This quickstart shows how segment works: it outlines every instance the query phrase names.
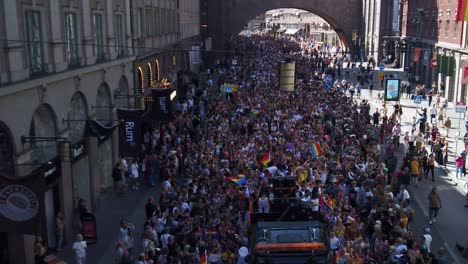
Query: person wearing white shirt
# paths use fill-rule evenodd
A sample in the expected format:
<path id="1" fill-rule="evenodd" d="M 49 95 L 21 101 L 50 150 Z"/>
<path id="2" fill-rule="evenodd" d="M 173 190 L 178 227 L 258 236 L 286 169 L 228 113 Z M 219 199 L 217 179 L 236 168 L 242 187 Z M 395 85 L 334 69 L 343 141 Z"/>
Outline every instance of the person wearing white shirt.
<path id="1" fill-rule="evenodd" d="M 438 112 L 436 107 L 435 104 L 434 104 L 430 110 L 430 113 L 431 123 L 437 122 L 436 118 L 437 112 Z"/>
<path id="2" fill-rule="evenodd" d="M 405 187 L 401 187 L 400 194 L 399 192 L 399 197 L 401 201 L 401 202 L 406 201 L 409 205 L 410 200 L 410 196 L 408 191 L 407 191 Z"/>
<path id="3" fill-rule="evenodd" d="M 430 254 L 431 250 L 431 248 L 432 236 L 430 234 L 430 230 L 431 232 L 430 228 L 426 228 L 424 229 L 425 233 L 423 236 L 424 236 L 425 240 L 424 242 L 427 248 L 427 250 Z"/>
<path id="4" fill-rule="evenodd" d="M 131 224 L 127 223 L 127 222 L 122 220 L 120 224 L 121 226 L 119 232 L 119 241 L 122 241 L 124 244 L 126 249 L 127 249 L 130 253 L 133 247 L 133 238 L 131 232 L 136 228 Z"/>
<path id="5" fill-rule="evenodd" d="M 130 176 L 132 180 L 132 188 L 137 190 L 139 188 L 138 186 L 139 172 L 139 168 L 138 161 L 135 159 L 131 165 L 131 172 Z"/>
<path id="6" fill-rule="evenodd" d="M 85 264 L 86 256 L 86 251 L 87 245 L 85 241 L 83 241 L 83 237 L 80 233 L 76 236 L 76 240 L 78 240 L 73 244 L 72 248 L 75 252 L 76 264 Z"/>
<path id="7" fill-rule="evenodd" d="M 340 239 L 336 237 L 335 232 L 331 232 L 330 235 L 330 249 L 333 253 L 333 255 L 335 255 L 337 251 L 341 248 L 341 244 Z"/>
<path id="8" fill-rule="evenodd" d="M 180 205 L 181 211 L 184 213 L 187 209 L 190 213 L 191 210 L 191 208 L 190 205 L 186 202 L 188 201 L 184 201 L 181 203 L 181 207 Z"/>

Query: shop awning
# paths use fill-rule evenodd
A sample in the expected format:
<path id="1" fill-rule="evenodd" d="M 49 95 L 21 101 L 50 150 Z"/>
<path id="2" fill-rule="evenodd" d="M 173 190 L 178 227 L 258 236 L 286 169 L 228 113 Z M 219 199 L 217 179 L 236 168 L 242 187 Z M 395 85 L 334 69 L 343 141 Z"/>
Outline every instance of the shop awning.
<path id="1" fill-rule="evenodd" d="M 292 35 L 296 34 L 300 29 L 287 29 L 285 33 L 285 34 Z"/>

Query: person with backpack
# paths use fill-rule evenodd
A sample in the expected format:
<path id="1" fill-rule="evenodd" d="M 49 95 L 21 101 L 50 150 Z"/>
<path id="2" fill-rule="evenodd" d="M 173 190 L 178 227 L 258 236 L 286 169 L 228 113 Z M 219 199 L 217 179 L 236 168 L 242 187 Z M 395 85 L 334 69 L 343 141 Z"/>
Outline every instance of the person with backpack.
<path id="1" fill-rule="evenodd" d="M 433 187 L 431 191 L 428 196 L 429 204 L 429 217 L 430 219 L 429 224 L 432 224 L 436 222 L 436 218 L 441 207 L 441 199 L 436 187 Z"/>

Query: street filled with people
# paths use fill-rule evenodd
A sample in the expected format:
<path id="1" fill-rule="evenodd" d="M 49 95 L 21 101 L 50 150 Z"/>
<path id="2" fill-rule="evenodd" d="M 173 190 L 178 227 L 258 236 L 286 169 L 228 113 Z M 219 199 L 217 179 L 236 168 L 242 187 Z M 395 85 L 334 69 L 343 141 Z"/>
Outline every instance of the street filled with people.
<path id="1" fill-rule="evenodd" d="M 355 63 L 355 59 L 335 47 L 304 45 L 304 40 L 294 38 L 280 39 L 265 35 L 236 36 L 230 41 L 234 49 L 229 58 L 211 70 L 212 77 L 219 81 L 200 93 L 192 86 L 184 96 L 189 103 L 179 103 L 171 121 L 157 126 L 145 136 L 145 154 L 143 161 L 119 162 L 114 169 L 117 192 L 124 193 L 120 180 L 128 179 L 129 191 L 136 191 L 140 184 L 154 185 L 160 188 L 159 197 L 150 197 L 146 206 L 146 221 L 142 223 L 129 223 L 122 219 L 116 246 L 116 263 L 250 263 L 249 230 L 251 213 L 269 213 L 276 199 L 272 184 L 275 177 L 294 178 L 294 194 L 297 199 L 311 206 L 315 219 L 328 223 L 330 236 L 328 244 L 332 263 L 449 263 L 446 250 L 431 248 L 431 228 L 425 228 L 423 236 L 415 236 L 413 224 L 416 217 L 425 217 L 415 214 L 407 186 L 429 178 L 434 182 L 434 166 L 446 163 L 447 142 L 441 134 L 438 116 L 441 110 L 422 110 L 411 131 L 402 136 L 400 125 L 403 110 L 399 104 L 389 110 L 385 103 L 373 112 L 368 101 L 359 97 L 362 83 L 340 79 L 342 62 Z M 295 92 L 284 92 L 279 90 L 279 64 L 289 58 L 295 62 L 298 77 Z M 428 192 L 430 211 L 429 225 L 437 222 L 438 209 L 443 205 L 436 187 Z M 216 84 L 235 83 L 238 87 L 237 91 L 226 93 Z M 332 74 L 337 82 L 327 89 L 323 81 L 325 74 Z M 465 156 L 459 159 L 460 175 L 464 173 Z M 142 238 L 133 234 L 142 229 Z M 445 134 L 450 133 L 445 123 Z"/>

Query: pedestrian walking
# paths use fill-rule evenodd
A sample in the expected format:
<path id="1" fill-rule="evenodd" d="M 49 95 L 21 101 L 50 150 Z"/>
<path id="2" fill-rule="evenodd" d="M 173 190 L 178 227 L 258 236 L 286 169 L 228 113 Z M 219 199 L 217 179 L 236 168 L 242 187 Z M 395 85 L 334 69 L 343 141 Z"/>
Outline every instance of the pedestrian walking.
<path id="1" fill-rule="evenodd" d="M 451 121 L 449 117 L 447 117 L 444 123 L 445 132 L 447 139 L 449 136 L 449 135 L 451 127 Z"/>
<path id="2" fill-rule="evenodd" d="M 432 102 L 432 101 L 435 91 L 433 87 L 429 92 L 428 95 L 428 105 L 430 106 Z"/>
<path id="3" fill-rule="evenodd" d="M 59 211 L 56 215 L 55 220 L 55 224 L 56 242 L 56 251 L 59 252 L 62 250 L 63 238 L 64 227 L 64 223 L 63 214 L 60 212 Z"/>
<path id="4" fill-rule="evenodd" d="M 457 155 L 455 159 L 456 172 L 456 176 L 457 180 L 458 178 L 462 179 L 463 178 L 463 174 L 464 160 L 462 156 L 461 155 Z"/>
<path id="5" fill-rule="evenodd" d="M 431 233 L 430 235 L 431 229 L 428 227 L 427 226 L 424 230 L 424 235 L 423 235 L 425 239 L 424 244 L 425 242 L 425 246 L 429 254 L 431 251 L 431 244 L 433 239 L 432 238 Z"/>
<path id="6" fill-rule="evenodd" d="M 425 171 L 425 177 L 427 180 L 428 173 L 431 172 L 431 178 L 433 183 L 435 181 L 434 178 L 435 160 L 434 155 L 431 153 L 427 159 L 427 163 Z"/>
<path id="7" fill-rule="evenodd" d="M 420 175 L 420 167 L 419 162 L 417 158 L 418 157 L 413 157 L 411 163 L 410 173 L 411 175 L 411 183 L 417 186 L 418 182 L 418 178 Z"/>
<path id="8" fill-rule="evenodd" d="M 117 194 L 122 195 L 123 193 L 123 177 L 121 169 L 121 163 L 119 162 L 117 162 L 112 172 L 112 176 L 114 183 L 114 190 Z"/>
<path id="9" fill-rule="evenodd" d="M 429 220 L 430 218 L 429 224 L 432 224 L 436 222 L 436 218 L 441 207 L 441 201 L 440 196 L 438 192 L 436 187 L 433 187 L 431 191 L 428 196 L 429 204 Z"/>
<path id="10" fill-rule="evenodd" d="M 130 184 L 132 188 L 132 189 L 137 190 L 139 189 L 139 167 L 138 160 L 136 159 L 134 159 L 131 165 L 130 178 Z"/>
<path id="11" fill-rule="evenodd" d="M 135 228 L 133 224 L 129 223 L 125 222 L 127 221 L 122 220 L 120 224 L 119 237 L 119 241 L 122 241 L 125 247 L 131 255 L 134 244 L 133 236 L 132 233 Z"/>
<path id="12" fill-rule="evenodd" d="M 442 107 L 440 107 L 438 113 L 438 118 L 439 126 L 442 127 L 443 127 L 443 123 L 445 115 L 445 109 Z"/>
<path id="13" fill-rule="evenodd" d="M 75 254 L 76 264 L 85 264 L 86 256 L 86 250 L 87 246 L 86 241 L 83 241 L 83 236 L 80 234 L 79 233 L 76 237 L 76 242 L 74 242 L 72 249 L 74 250 Z"/>

